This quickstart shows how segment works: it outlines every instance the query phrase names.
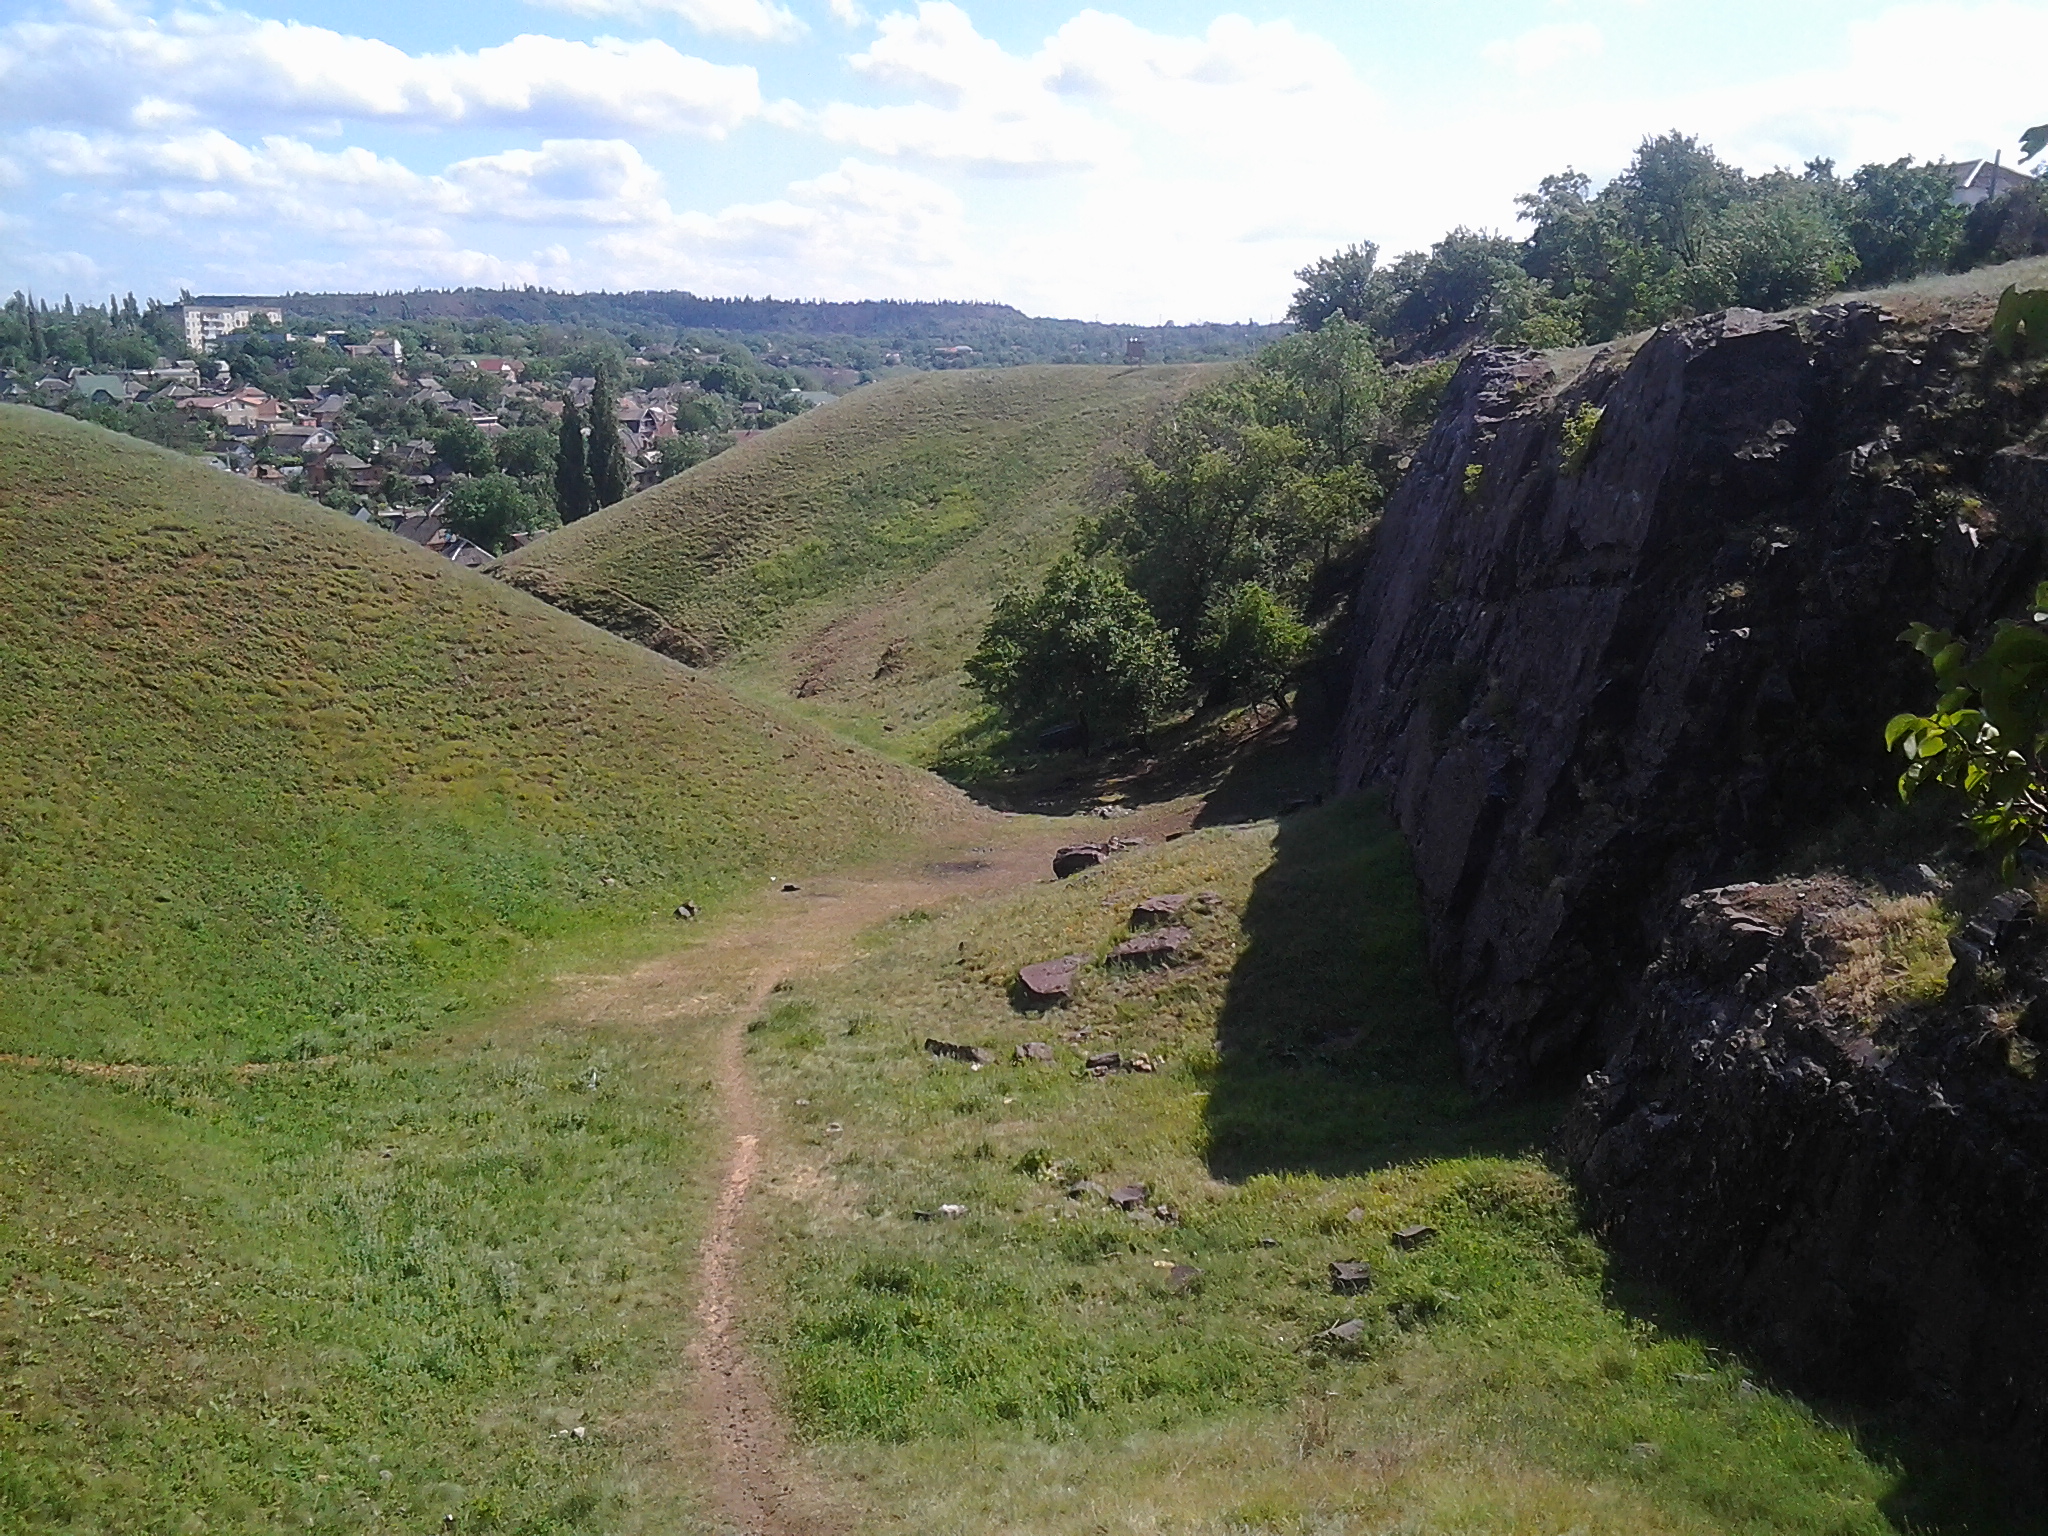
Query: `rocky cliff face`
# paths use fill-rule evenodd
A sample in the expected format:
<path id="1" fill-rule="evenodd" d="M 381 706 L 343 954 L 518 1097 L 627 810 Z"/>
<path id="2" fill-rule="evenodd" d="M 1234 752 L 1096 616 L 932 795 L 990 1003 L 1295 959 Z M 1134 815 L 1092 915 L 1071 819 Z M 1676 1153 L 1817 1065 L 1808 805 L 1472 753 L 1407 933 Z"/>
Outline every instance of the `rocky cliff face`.
<path id="1" fill-rule="evenodd" d="M 2039 1043 L 2048 1020 L 2048 946 L 2027 894 L 2001 896 L 1955 942 L 1969 984 L 1926 1006 L 1877 1020 L 1829 995 L 1845 934 L 1869 918 L 1872 893 L 1823 879 L 1710 891 L 1686 900 L 1662 952 L 1627 999 L 1628 1032 L 1604 1071 L 1591 1077 L 1564 1125 L 1559 1147 L 1577 1174 L 1590 1219 L 1622 1261 L 1670 1280 L 1797 1380 L 1860 1396 L 1907 1400 L 2004 1448 L 2012 1465 L 2039 1479 L 2048 1435 L 2048 1215 L 2048 1109 Z"/>
<path id="2" fill-rule="evenodd" d="M 1538 355 L 1476 353 L 1454 378 L 1442 417 L 1384 518 L 1361 586 L 1357 668 L 1342 742 L 1341 781 L 1384 784 L 1416 856 L 1436 971 L 1451 1006 L 1468 1079 L 1481 1091 L 1521 1090 L 1547 1073 L 1594 1066 L 1621 1032 L 1613 1004 L 1653 955 L 1680 899 L 1759 863 L 1850 800 L 1890 794 L 1882 722 L 1928 694 L 1924 663 L 1895 639 L 1909 619 L 1969 629 L 2012 607 L 2040 572 L 2048 509 L 2048 463 L 2020 443 L 2048 400 L 2039 369 L 1987 363 L 1983 337 L 1955 330 L 1911 331 L 1869 305 L 1843 305 L 1789 318 L 1739 311 L 1657 331 L 1629 357 L 1600 361 L 1563 389 Z"/>

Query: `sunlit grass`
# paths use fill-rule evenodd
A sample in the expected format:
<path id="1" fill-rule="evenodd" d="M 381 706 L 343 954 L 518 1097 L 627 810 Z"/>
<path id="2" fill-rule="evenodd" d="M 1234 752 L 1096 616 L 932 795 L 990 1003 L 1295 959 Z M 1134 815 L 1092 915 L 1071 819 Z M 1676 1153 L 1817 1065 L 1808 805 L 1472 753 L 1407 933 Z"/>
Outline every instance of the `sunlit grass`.
<path id="1" fill-rule="evenodd" d="M 820 1467 L 858 1481 L 873 1529 L 910 1532 L 1881 1531 L 1901 1472 L 1708 1340 L 1617 1303 L 1604 1256 L 1541 1155 L 1547 1113 L 1476 1105 L 1458 1086 L 1441 1013 L 1422 978 L 1414 897 L 1399 844 L 1372 803 L 1353 801 L 1282 823 L 1202 832 L 1066 882 L 886 930 L 861 964 L 787 991 L 750 1036 L 754 1068 L 773 1091 L 795 1151 L 780 1172 L 778 1287 L 762 1296 L 761 1327 Z M 1017 1012 L 1007 990 L 1018 964 L 1063 953 L 1103 956 L 1140 896 L 1217 892 L 1179 969 L 1126 975 L 1091 965 L 1073 1007 L 1045 1016 Z M 1175 1218 L 1127 1215 L 1070 1183 L 1145 1183 Z M 1082 1056 L 1110 1049 L 1164 1060 L 1158 1072 L 1088 1076 Z M 992 1048 L 998 1061 L 981 1071 L 922 1051 L 926 1036 Z M 1376 1274 L 1365 1295 L 1334 1294 L 1328 1264 L 1362 1258 Z M 1054 1065 L 1014 1060 L 1024 1040 L 1054 1043 Z M 1351 1344 L 1318 1339 L 1335 1322 L 1364 1325 Z M 1407 1250 L 1392 1235 L 1420 1223 L 1436 1236 Z M 945 1203 L 966 1207 L 960 1218 L 919 1220 Z M 1177 1286 L 1172 1264 L 1202 1272 Z"/>

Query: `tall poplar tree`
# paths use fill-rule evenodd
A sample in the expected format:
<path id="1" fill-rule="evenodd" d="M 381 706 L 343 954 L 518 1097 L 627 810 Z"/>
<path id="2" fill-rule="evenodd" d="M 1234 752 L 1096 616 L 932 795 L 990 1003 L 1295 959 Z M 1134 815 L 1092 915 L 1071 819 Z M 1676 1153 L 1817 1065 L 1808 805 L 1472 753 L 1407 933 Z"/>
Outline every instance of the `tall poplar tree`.
<path id="1" fill-rule="evenodd" d="M 630 481 L 618 427 L 616 404 L 608 368 L 601 366 L 597 369 L 590 410 L 591 416 L 587 458 L 590 481 L 596 493 L 596 505 L 600 508 L 622 500 L 627 493 Z"/>
<path id="2" fill-rule="evenodd" d="M 574 402 L 565 403 L 562 417 L 554 481 L 558 515 L 564 525 L 577 520 L 596 510 L 597 502 L 587 462 L 583 419 Z"/>

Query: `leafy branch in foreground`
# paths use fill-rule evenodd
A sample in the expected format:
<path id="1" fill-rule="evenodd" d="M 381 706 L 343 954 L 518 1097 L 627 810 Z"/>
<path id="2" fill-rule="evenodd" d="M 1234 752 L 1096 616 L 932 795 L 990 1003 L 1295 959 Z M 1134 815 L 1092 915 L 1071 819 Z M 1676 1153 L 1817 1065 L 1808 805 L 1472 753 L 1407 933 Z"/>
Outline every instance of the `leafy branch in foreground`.
<path id="1" fill-rule="evenodd" d="M 2001 621 L 1990 644 L 1975 658 L 1957 637 L 1917 622 L 1899 637 L 1928 657 L 1943 692 L 1929 715 L 1900 714 L 1886 725 L 1887 747 L 1902 752 L 1908 764 L 1898 783 L 1906 801 L 1926 784 L 1940 784 L 1962 793 L 1967 804 L 1966 819 L 1983 847 L 1999 854 L 2008 879 L 2023 847 L 2048 839 L 2048 713 L 2048 601 L 2048 582 L 2035 591 L 2030 622 Z"/>

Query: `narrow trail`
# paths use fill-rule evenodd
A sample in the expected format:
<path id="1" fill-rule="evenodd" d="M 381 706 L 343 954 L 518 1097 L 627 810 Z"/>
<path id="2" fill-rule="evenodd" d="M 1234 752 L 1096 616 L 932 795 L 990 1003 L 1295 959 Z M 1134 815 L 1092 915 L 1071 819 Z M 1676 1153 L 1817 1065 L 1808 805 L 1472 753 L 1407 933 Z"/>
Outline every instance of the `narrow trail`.
<path id="1" fill-rule="evenodd" d="M 750 1198 L 772 1158 L 772 1121 L 745 1068 L 745 1030 L 780 980 L 834 967 L 852 957 L 858 935 L 895 915 L 1010 890 L 1050 877 L 1050 856 L 1058 845 L 1112 835 L 1100 820 L 989 817 L 966 826 L 947 844 L 929 846 L 904 864 L 809 880 L 797 892 L 765 896 L 753 912 L 736 914 L 699 942 L 623 975 L 563 978 L 574 1012 L 666 1033 L 690 1020 L 717 1021 L 710 1070 L 718 1105 L 722 1146 L 718 1191 L 699 1250 L 694 1336 L 687 1350 L 684 1422 L 675 1427 L 677 1450 L 707 1471 L 712 1501 L 727 1530 L 745 1536 L 840 1536 L 855 1523 L 833 1494 L 805 1479 L 772 1385 L 745 1343 L 744 1324 L 749 1293 L 747 1231 Z M 1117 823 L 1114 832 L 1155 840 L 1188 824 L 1194 808 L 1185 803 Z"/>

